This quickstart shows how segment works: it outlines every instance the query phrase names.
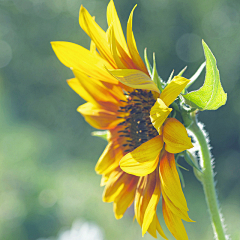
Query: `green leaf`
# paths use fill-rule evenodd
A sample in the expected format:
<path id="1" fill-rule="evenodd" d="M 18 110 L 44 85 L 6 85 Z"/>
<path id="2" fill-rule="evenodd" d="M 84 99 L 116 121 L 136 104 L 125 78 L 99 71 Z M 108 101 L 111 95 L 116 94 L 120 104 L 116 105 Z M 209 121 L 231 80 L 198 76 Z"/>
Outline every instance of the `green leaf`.
<path id="1" fill-rule="evenodd" d="M 206 73 L 204 85 L 199 89 L 195 91 L 194 91 L 182 96 L 186 99 L 186 103 L 190 105 L 190 106 L 197 107 L 200 111 L 207 110 L 215 110 L 225 104 L 227 99 L 227 95 L 224 91 L 221 85 L 219 74 L 219 72 L 216 65 L 216 60 L 210 49 L 209 49 L 207 45 L 203 40 L 202 42 L 206 60 Z"/>
<path id="2" fill-rule="evenodd" d="M 95 131 L 91 133 L 92 136 L 96 136 L 101 138 L 105 140 L 107 140 L 108 136 L 108 131 L 107 130 L 105 131 Z"/>

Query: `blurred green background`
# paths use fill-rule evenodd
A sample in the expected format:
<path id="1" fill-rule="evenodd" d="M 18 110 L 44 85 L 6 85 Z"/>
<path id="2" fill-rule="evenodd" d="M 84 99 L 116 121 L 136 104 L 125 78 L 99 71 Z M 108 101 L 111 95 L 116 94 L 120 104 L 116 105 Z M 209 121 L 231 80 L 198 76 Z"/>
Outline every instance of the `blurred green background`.
<path id="1" fill-rule="evenodd" d="M 0 0 L 0 185 L 0 240 L 32 240 L 48 238 L 55 239 L 60 231 L 71 228 L 72 223 L 79 218 L 93 222 L 103 229 L 106 240 L 120 239 L 129 240 L 142 239 L 141 230 L 137 223 L 132 221 L 133 210 L 129 209 L 122 220 L 116 220 L 112 211 L 112 204 L 101 202 L 102 189 L 99 185 L 100 177 L 94 173 L 94 165 L 107 143 L 90 135 L 93 130 L 75 110 L 84 101 L 68 87 L 66 80 L 73 76 L 70 70 L 60 63 L 51 49 L 50 42 L 59 40 L 73 42 L 89 48 L 90 40 L 78 24 L 79 5 L 83 4 L 104 30 L 106 30 L 106 8 L 109 0 Z M 206 126 L 211 138 L 212 152 L 215 158 L 215 168 L 218 194 L 228 231 L 233 240 L 240 240 L 240 186 L 239 182 L 240 166 L 240 79 L 240 0 L 194 0 L 190 1 L 172 0 L 114 0 L 125 33 L 127 20 L 131 10 L 137 2 L 138 6 L 135 11 L 133 27 L 139 51 L 142 55 L 144 48 L 148 47 L 148 56 L 150 60 L 152 52 L 156 52 L 158 71 L 163 79 L 167 79 L 173 68 L 177 74 L 184 66 L 189 66 L 184 76 L 190 78 L 204 60 L 201 39 L 205 40 L 217 59 L 223 87 L 228 94 L 228 103 L 217 111 L 207 111 L 199 114 L 199 118 Z M 184 190 L 190 211 L 190 216 L 196 223 L 185 223 L 190 240 L 213 239 L 211 226 L 201 186 L 194 176 L 190 167 L 181 160 L 182 165 L 190 169 L 184 172 L 186 186 Z M 198 83 L 194 84 L 193 89 L 197 89 L 203 82 L 204 74 L 202 74 Z M 166 229 L 162 219 L 160 206 L 158 210 L 162 226 Z M 144 239 L 154 239 L 147 234 Z"/>

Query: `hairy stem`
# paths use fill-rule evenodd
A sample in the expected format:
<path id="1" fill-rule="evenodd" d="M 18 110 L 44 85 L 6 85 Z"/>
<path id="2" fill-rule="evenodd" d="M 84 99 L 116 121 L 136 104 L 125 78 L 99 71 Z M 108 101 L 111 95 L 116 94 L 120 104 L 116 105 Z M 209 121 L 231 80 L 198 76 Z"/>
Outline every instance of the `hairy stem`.
<path id="1" fill-rule="evenodd" d="M 202 166 L 202 172 L 200 180 L 202 183 L 205 195 L 206 200 L 210 214 L 213 230 L 215 234 L 217 240 L 226 240 L 227 238 L 225 234 L 223 223 L 222 219 L 221 221 L 221 216 L 220 211 L 217 200 L 217 196 L 215 188 L 213 171 L 211 161 L 211 155 L 207 140 L 201 128 L 200 129 L 194 112 L 191 114 L 193 122 L 188 128 L 194 134 L 200 146 Z"/>

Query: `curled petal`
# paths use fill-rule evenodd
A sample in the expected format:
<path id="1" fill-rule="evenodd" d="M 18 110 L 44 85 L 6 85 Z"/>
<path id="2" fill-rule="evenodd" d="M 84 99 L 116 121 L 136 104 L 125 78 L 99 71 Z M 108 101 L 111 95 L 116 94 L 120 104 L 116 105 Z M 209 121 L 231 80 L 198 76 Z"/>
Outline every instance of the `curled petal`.
<path id="1" fill-rule="evenodd" d="M 109 36 L 109 40 L 111 52 L 116 63 L 118 67 L 118 68 L 123 69 L 128 68 L 127 64 L 126 66 L 124 60 L 122 59 L 120 54 L 117 48 L 117 43 L 116 45 L 117 40 L 115 39 L 114 28 L 113 30 L 113 26 L 112 24 L 109 28 L 108 32 Z"/>
<path id="2" fill-rule="evenodd" d="M 189 138 L 186 129 L 183 124 L 176 119 L 174 118 L 170 118 L 166 120 L 164 125 L 163 128 L 163 139 L 165 143 L 165 150 L 171 153 L 179 153 L 187 149 L 189 149 L 193 147 L 191 140 L 190 136 Z"/>
<path id="3" fill-rule="evenodd" d="M 137 49 L 136 43 L 132 29 L 133 12 L 137 5 L 135 5 L 135 6 L 132 10 L 129 17 L 127 27 L 127 41 L 130 53 L 133 61 L 137 69 L 142 71 L 146 73 L 144 74 L 148 74 L 148 72 L 145 65 L 142 60 Z"/>
<path id="4" fill-rule="evenodd" d="M 113 68 L 116 68 L 117 67 L 115 62 L 112 56 L 107 39 L 107 35 L 106 34 L 102 29 L 95 21 L 94 19 L 89 13 L 82 5 L 80 9 L 79 19 L 79 23 L 81 27 L 89 36 L 94 42 L 101 56 L 109 62 Z"/>
<path id="5" fill-rule="evenodd" d="M 107 17 L 108 25 L 110 26 L 112 24 L 114 31 L 118 39 L 119 44 L 121 45 L 123 50 L 128 54 L 129 54 L 128 48 L 126 42 L 122 29 L 120 21 L 118 17 L 117 13 L 113 0 L 111 0 L 108 5 L 107 10 Z"/>
<path id="6" fill-rule="evenodd" d="M 151 79 L 150 77 L 143 72 L 135 69 L 119 69 L 115 70 L 109 70 L 110 73 L 118 80 L 125 85 L 126 85 L 135 89 L 141 89 L 145 90 L 154 91 L 158 93 L 160 93 L 159 90 L 156 85 Z"/>
<path id="7" fill-rule="evenodd" d="M 160 97 L 166 105 L 167 106 L 174 102 L 174 101 L 177 97 L 187 85 L 187 84 L 191 81 L 187 79 L 182 77 L 176 76 L 175 76 L 171 82 L 167 85 L 161 94 Z"/>
<path id="8" fill-rule="evenodd" d="M 162 132 L 162 125 L 172 110 L 172 109 L 167 107 L 163 101 L 159 98 L 157 98 L 157 100 L 154 105 L 151 109 L 150 114 L 150 118 L 152 123 L 155 128 L 159 133 L 161 136 Z"/>
<path id="9" fill-rule="evenodd" d="M 120 162 L 120 166 L 122 170 L 130 174 L 132 174 L 136 176 L 144 176 L 148 174 L 149 174 L 155 170 L 159 161 L 159 157 L 161 150 L 163 146 L 163 141 L 161 136 L 157 136 L 142 144 L 137 148 L 123 157 Z"/>

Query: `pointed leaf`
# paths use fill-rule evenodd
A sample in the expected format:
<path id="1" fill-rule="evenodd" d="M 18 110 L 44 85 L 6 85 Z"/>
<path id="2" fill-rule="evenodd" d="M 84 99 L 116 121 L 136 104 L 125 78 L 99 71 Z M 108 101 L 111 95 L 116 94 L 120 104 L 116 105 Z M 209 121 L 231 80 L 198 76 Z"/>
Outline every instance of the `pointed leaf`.
<path id="1" fill-rule="evenodd" d="M 195 91 L 193 91 L 185 95 L 183 95 L 189 105 L 197 106 L 197 108 L 203 111 L 204 110 L 215 110 L 225 104 L 227 99 L 227 95 L 224 91 L 221 85 L 219 74 L 219 72 L 216 65 L 216 60 L 210 49 L 209 49 L 207 45 L 204 41 L 202 42 L 203 46 L 206 60 L 206 73 L 204 85 L 199 89 Z"/>
<path id="2" fill-rule="evenodd" d="M 169 84 L 173 78 L 174 70 L 174 68 L 170 75 L 168 79 L 167 84 Z"/>
<path id="3" fill-rule="evenodd" d="M 181 182 L 183 189 L 185 187 L 185 183 L 183 175 L 179 167 L 177 166 L 179 165 L 176 165 L 177 171 L 179 175 L 180 179 L 180 183 Z"/>
<path id="4" fill-rule="evenodd" d="M 186 71 L 187 67 L 186 65 L 177 75 L 178 76 L 180 76 L 180 78 L 185 71 Z"/>
<path id="5" fill-rule="evenodd" d="M 194 161 L 192 159 L 193 156 L 190 156 L 187 151 L 185 151 L 183 152 L 185 161 L 191 166 L 196 169 L 202 173 L 202 172 L 198 165 L 194 163 Z"/>
<path id="6" fill-rule="evenodd" d="M 144 58 L 145 62 L 149 75 L 151 75 L 152 71 L 152 67 L 148 59 L 147 54 L 147 48 L 145 48 L 144 51 Z"/>
<path id="7" fill-rule="evenodd" d="M 162 85 L 162 81 L 158 74 L 157 70 L 156 65 L 155 53 L 153 53 L 153 68 L 152 72 L 151 77 L 152 78 L 154 82 L 157 86 L 161 93 L 163 90 Z"/>
<path id="8" fill-rule="evenodd" d="M 90 134 L 93 136 L 99 137 L 105 140 L 107 140 L 108 136 L 108 130 L 104 131 L 95 131 Z"/>

